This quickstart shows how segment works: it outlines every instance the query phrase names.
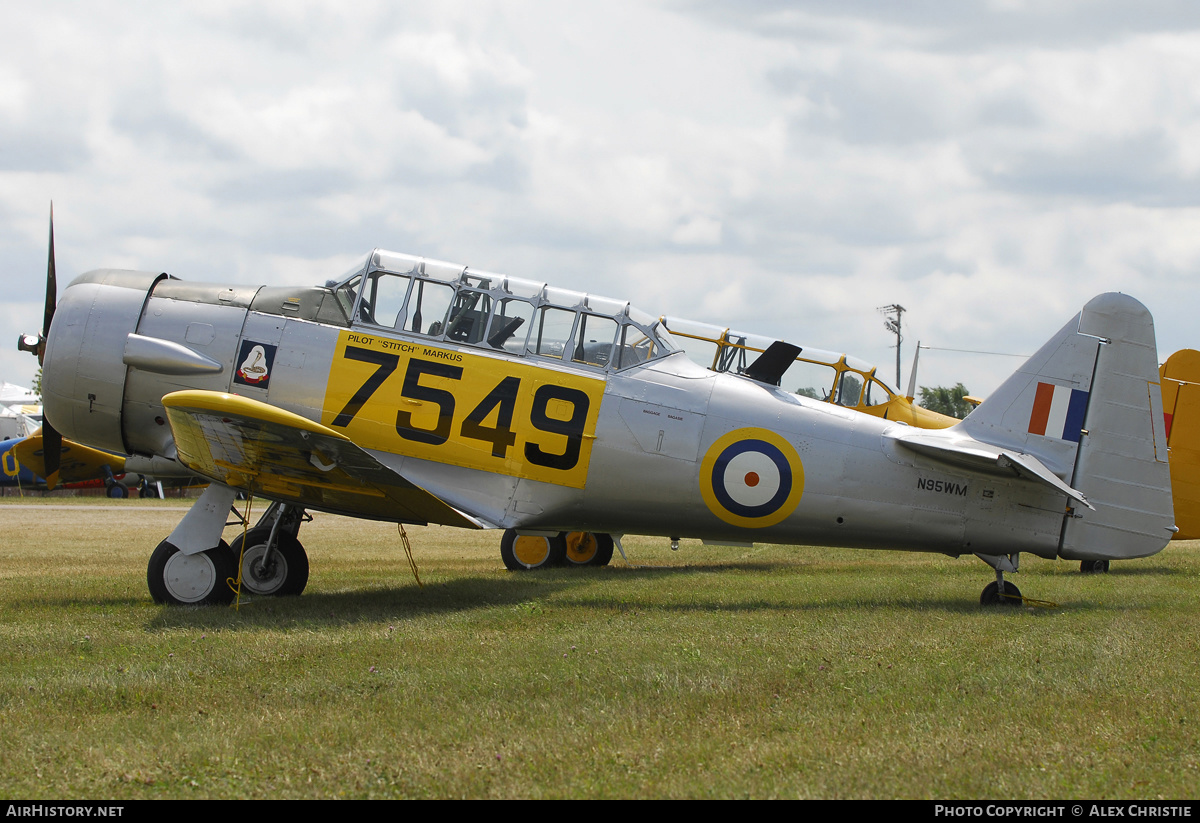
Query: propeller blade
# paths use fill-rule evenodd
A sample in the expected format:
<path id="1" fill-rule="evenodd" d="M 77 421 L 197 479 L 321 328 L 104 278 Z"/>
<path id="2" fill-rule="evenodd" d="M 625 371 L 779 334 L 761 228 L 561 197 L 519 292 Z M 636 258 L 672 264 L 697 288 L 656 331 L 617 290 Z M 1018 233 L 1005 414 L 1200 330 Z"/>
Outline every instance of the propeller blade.
<path id="1" fill-rule="evenodd" d="M 53 206 L 51 202 L 50 215 L 49 244 L 47 278 L 44 317 L 41 333 L 41 344 L 39 348 L 39 364 L 44 360 L 45 341 L 49 332 L 55 310 L 57 294 L 53 220 Z"/>
<path id="2" fill-rule="evenodd" d="M 45 465 L 45 478 L 48 489 L 52 490 L 57 486 L 61 464 L 62 444 L 62 435 L 44 418 L 41 430 L 43 445 L 43 458 Z"/>
<path id="3" fill-rule="evenodd" d="M 45 342 L 48 335 L 55 311 L 57 295 L 53 219 L 53 205 L 51 201 L 50 210 L 49 247 L 44 318 L 38 348 L 39 364 L 43 364 L 45 352 Z M 48 488 L 52 490 L 57 486 L 61 464 L 62 444 L 62 436 L 43 415 L 42 437 L 43 441 L 43 457 L 46 471 L 45 478 Z"/>

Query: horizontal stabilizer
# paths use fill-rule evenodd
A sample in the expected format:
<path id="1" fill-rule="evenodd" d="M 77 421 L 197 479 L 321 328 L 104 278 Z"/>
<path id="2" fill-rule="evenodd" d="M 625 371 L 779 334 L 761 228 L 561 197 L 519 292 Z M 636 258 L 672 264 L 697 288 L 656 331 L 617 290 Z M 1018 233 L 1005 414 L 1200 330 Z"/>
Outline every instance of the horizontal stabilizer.
<path id="1" fill-rule="evenodd" d="M 166 395 L 162 400 L 175 440 L 179 461 L 190 469 L 217 482 L 272 499 L 321 510 L 389 521 L 439 524 L 472 529 L 483 528 L 483 524 L 402 477 L 341 434 L 311 420 L 250 398 L 210 391 L 180 391 Z"/>
<path id="2" fill-rule="evenodd" d="M 1084 495 L 1071 487 L 1053 473 L 1039 460 L 1031 455 L 967 439 L 952 440 L 941 437 L 904 432 L 887 435 L 900 445 L 911 450 L 942 461 L 989 473 L 1006 475 L 1017 475 L 1042 484 L 1071 498 L 1090 509 L 1094 508 Z"/>

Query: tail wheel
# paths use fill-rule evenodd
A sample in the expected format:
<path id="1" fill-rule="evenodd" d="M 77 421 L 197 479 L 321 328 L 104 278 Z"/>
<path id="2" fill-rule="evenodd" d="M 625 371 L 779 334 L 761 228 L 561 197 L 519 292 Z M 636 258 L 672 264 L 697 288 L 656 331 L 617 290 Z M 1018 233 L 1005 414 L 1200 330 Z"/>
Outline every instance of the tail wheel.
<path id="1" fill-rule="evenodd" d="M 608 564 L 611 560 L 614 548 L 614 542 L 610 534 L 576 531 L 563 533 L 563 537 L 565 544 L 565 559 L 568 565 L 577 566 L 603 566 Z"/>
<path id="2" fill-rule="evenodd" d="M 232 601 L 234 594 L 227 581 L 236 574 L 236 565 L 232 558 L 229 546 L 223 541 L 215 548 L 186 556 L 165 539 L 158 546 L 152 554 L 148 564 L 147 581 L 152 598 L 159 603 L 175 605 L 226 604 Z"/>
<path id="3" fill-rule="evenodd" d="M 980 603 L 985 606 L 1001 605 L 1006 606 L 1019 606 L 1023 605 L 1022 595 L 1017 587 L 1012 582 L 1005 582 L 1004 596 L 1000 595 L 998 586 L 995 581 L 987 585 L 981 594 Z"/>
<path id="4" fill-rule="evenodd" d="M 301 594 L 306 586 L 309 575 L 309 563 L 302 545 L 296 538 L 281 529 L 277 535 L 277 547 L 268 557 L 267 546 L 271 531 L 269 527 L 249 529 L 245 536 L 245 548 L 243 552 L 243 537 L 239 535 L 231 545 L 230 550 L 235 566 L 240 558 L 242 565 L 242 587 L 251 593 L 263 596 L 285 596 Z"/>
<path id="5" fill-rule="evenodd" d="M 506 567 L 510 570 L 516 571 L 554 566 L 562 564 L 566 549 L 566 545 L 563 534 L 553 536 L 519 535 L 513 528 L 505 531 L 501 544 L 501 557 Z"/>

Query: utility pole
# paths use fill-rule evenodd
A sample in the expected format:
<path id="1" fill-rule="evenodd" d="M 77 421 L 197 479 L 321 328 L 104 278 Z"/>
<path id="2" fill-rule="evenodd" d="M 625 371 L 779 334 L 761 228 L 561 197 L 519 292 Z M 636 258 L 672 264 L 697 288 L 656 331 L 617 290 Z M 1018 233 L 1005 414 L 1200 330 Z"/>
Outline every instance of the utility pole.
<path id="1" fill-rule="evenodd" d="M 902 339 L 901 328 L 901 321 L 902 315 L 905 311 L 904 307 L 898 304 L 892 304 L 887 306 L 878 307 L 878 311 L 886 315 L 892 315 L 885 322 L 885 328 L 896 336 L 896 386 L 899 390 L 901 378 L 901 343 Z"/>

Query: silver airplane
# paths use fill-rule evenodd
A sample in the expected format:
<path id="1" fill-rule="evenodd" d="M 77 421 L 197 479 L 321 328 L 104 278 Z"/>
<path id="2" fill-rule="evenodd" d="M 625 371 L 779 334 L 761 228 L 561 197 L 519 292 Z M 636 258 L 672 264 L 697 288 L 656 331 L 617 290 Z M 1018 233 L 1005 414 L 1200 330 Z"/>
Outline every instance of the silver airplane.
<path id="1" fill-rule="evenodd" d="M 718 373 L 691 362 L 658 319 L 624 302 L 428 259 L 376 250 L 325 287 L 283 288 L 188 283 L 162 273 L 101 269 L 78 276 L 55 306 L 52 232 L 44 333 L 24 336 L 19 346 L 44 358 L 42 383 L 47 435 L 148 460 L 165 475 L 181 466 L 213 481 L 177 527 L 151 554 L 147 577 L 151 595 L 162 603 L 221 603 L 233 598 L 229 578 L 256 595 L 299 594 L 308 580 L 308 560 L 297 537 L 307 509 L 403 523 L 502 529 L 501 556 L 510 569 L 607 563 L 624 533 L 699 539 L 712 543 L 794 543 L 976 555 L 996 570 L 981 603 L 1021 603 L 1020 591 L 1003 576 L 1017 570 L 1020 553 L 1094 561 L 1151 556 L 1165 546 L 1175 530 L 1152 318 L 1140 302 L 1117 293 L 1096 296 L 959 426 L 929 431 L 800 396 L 778 386 L 800 348 L 777 340 L 734 371 Z M 231 547 L 220 537 L 239 491 L 275 501 L 266 515 Z"/>

